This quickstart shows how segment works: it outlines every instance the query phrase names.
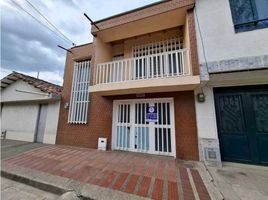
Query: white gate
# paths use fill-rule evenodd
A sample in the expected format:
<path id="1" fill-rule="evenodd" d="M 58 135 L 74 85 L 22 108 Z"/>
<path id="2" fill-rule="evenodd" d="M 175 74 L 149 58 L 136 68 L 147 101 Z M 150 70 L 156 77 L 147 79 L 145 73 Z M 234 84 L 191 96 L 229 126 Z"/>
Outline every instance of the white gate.
<path id="1" fill-rule="evenodd" d="M 165 155 L 174 156 L 176 155 L 175 142 L 174 112 L 173 98 L 162 98 L 160 99 L 144 99 L 122 100 L 115 100 L 113 107 L 113 124 L 112 145 L 113 149 L 124 150 L 147 153 Z M 149 107 L 154 107 L 156 110 L 156 114 L 157 118 L 153 121 L 149 121 L 147 117 L 146 117 Z"/>

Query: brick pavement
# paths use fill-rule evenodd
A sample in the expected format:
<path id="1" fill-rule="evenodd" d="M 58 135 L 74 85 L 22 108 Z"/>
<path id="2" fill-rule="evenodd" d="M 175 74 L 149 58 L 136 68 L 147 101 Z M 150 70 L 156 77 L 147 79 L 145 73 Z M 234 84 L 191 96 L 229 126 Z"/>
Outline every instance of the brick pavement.
<path id="1" fill-rule="evenodd" d="M 41 171 L 55 175 L 80 181 L 82 183 L 88 183 L 125 192 L 155 199 L 177 199 L 192 200 L 196 199 L 205 200 L 210 199 L 208 192 L 197 169 L 194 168 L 194 163 L 190 163 L 168 157 L 150 155 L 137 153 L 113 151 L 102 152 L 95 149 L 80 148 L 76 147 L 57 145 L 50 145 L 26 152 L 5 160 L 3 162 L 10 164 Z"/>

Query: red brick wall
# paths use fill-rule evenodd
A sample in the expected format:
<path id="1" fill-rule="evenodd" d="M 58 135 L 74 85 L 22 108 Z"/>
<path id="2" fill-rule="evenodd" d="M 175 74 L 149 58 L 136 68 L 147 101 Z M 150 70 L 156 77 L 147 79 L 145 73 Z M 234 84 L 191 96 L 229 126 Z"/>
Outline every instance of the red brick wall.
<path id="1" fill-rule="evenodd" d="M 64 104 L 69 103 L 70 99 L 74 61 L 79 60 L 83 60 L 88 58 L 92 58 L 91 65 L 91 85 L 93 80 L 94 62 L 94 44 L 88 44 L 78 47 L 73 48 L 70 50 L 74 53 L 67 53 L 62 97 L 56 142 L 58 144 L 74 145 L 92 148 L 97 148 L 97 141 L 99 137 L 104 137 L 108 138 L 108 146 L 110 150 L 111 144 L 112 120 L 112 106 L 114 99 L 121 99 L 136 98 L 135 94 L 131 95 L 108 97 L 101 97 L 91 93 L 90 96 L 90 100 L 88 116 L 88 124 L 83 125 L 67 124 L 68 116 L 68 110 L 64 109 Z M 198 160 L 198 150 L 197 133 L 195 111 L 194 95 L 193 91 L 185 91 L 181 92 L 163 93 L 146 94 L 146 98 L 174 97 L 176 141 L 177 158 L 194 160 Z M 196 43 L 195 35 L 194 18 L 193 12 L 189 10 L 188 14 L 190 38 L 191 57 L 194 75 L 199 74 Z"/>
<path id="2" fill-rule="evenodd" d="M 57 138 L 56 144 L 61 144 L 74 145 L 92 148 L 97 148 L 97 143 L 98 137 L 108 137 L 108 147 L 110 150 L 111 146 L 112 120 L 113 99 L 133 99 L 137 97 L 134 95 L 129 95 L 106 97 L 102 97 L 91 94 L 88 119 L 89 119 L 89 123 L 85 125 L 75 125 L 67 123 L 68 110 L 61 109 Z M 194 91 L 182 91 L 184 92 L 161 93 L 146 94 L 146 98 L 174 97 L 175 120 L 176 142 L 177 158 L 193 160 L 198 160 L 198 152 L 197 133 L 195 116 Z"/>
<path id="3" fill-rule="evenodd" d="M 199 67 L 198 54 L 197 47 L 196 34 L 195 25 L 194 10 L 192 9 L 187 11 L 187 17 L 189 28 L 188 26 L 189 30 L 190 46 L 190 52 L 191 60 L 193 75 L 199 75 Z"/>

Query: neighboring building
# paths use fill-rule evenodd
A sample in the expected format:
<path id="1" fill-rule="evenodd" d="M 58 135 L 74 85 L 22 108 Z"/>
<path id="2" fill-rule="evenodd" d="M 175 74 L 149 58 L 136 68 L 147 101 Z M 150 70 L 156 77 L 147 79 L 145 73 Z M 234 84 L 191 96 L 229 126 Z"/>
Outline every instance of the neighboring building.
<path id="1" fill-rule="evenodd" d="M 214 150 L 220 147 L 221 159 L 227 161 L 268 165 L 268 51 L 268 0 L 197 0 L 195 8 L 197 16 L 196 25 L 198 44 L 198 50 L 200 66 L 201 86 L 195 91 L 196 95 L 205 93 L 205 102 L 199 102 L 196 97 L 196 111 L 201 158 L 204 160 L 214 160 L 216 155 Z M 219 155 L 217 160 L 220 161 Z"/>
<path id="2" fill-rule="evenodd" d="M 1 132 L 6 132 L 6 138 L 9 139 L 26 141 L 55 144 L 59 113 L 61 93 L 62 87 L 42 80 L 19 73 L 13 72 L 1 80 Z"/>
<path id="3" fill-rule="evenodd" d="M 101 20 L 95 22 L 96 26 L 92 25 L 91 32 L 94 37 L 93 43 L 71 48 L 67 55 L 57 137 L 56 143 L 97 148 L 99 137 L 108 138 L 108 149 L 123 150 L 172 156 L 183 159 L 199 160 L 194 91 L 200 84 L 199 67 L 197 51 L 194 17 L 194 0 L 174 0 L 159 2 Z"/>

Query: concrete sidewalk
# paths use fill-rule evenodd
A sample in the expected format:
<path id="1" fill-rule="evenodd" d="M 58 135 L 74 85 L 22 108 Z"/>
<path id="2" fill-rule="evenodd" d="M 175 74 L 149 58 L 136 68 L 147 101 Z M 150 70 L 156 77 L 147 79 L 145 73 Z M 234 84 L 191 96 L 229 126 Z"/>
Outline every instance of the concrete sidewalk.
<path id="1" fill-rule="evenodd" d="M 208 167 L 209 172 L 213 178 L 215 186 L 220 190 L 224 199 L 229 200 L 263 200 L 268 199 L 268 167 L 260 166 L 248 165 L 232 163 L 223 163 L 223 167 L 221 168 L 212 167 Z"/>
<path id="2" fill-rule="evenodd" d="M 59 196 L 30 186 L 25 184 L 8 179 L 1 177 L 1 199 L 6 200 L 13 200 L 17 199 L 22 200 L 54 200 L 59 199 Z"/>
<path id="3" fill-rule="evenodd" d="M 47 145 L 48 144 L 36 143 L 22 141 L 5 139 L 1 139 L 1 160 L 17 155 L 30 150 L 42 147 Z"/>

